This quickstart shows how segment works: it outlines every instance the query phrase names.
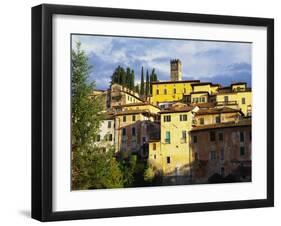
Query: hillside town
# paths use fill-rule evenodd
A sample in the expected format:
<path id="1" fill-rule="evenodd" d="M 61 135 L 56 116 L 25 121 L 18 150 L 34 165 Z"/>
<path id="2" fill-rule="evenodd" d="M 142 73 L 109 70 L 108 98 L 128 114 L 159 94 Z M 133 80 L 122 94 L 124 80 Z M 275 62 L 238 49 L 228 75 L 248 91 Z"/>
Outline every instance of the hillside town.
<path id="1" fill-rule="evenodd" d="M 170 81 L 151 81 L 151 94 L 144 97 L 137 92 L 117 83 L 111 84 L 109 90 L 93 90 L 92 98 L 101 97 L 105 115 L 99 130 L 99 134 L 93 142 L 105 152 L 113 146 L 117 157 L 121 155 L 126 157 L 137 156 L 138 160 L 145 162 L 152 168 L 154 175 L 163 178 L 162 185 L 207 183 L 212 180 L 216 182 L 225 182 L 240 181 L 251 181 L 251 123 L 252 109 L 251 88 L 244 82 L 234 83 L 227 87 L 209 82 L 202 82 L 198 80 L 182 80 L 182 62 L 178 59 L 172 59 L 170 63 Z"/>

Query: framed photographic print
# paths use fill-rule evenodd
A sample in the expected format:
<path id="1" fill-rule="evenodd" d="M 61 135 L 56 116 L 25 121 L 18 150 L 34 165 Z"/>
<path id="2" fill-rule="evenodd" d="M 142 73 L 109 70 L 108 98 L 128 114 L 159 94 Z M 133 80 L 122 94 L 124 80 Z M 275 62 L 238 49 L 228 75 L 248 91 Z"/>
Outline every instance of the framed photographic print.
<path id="1" fill-rule="evenodd" d="M 43 4 L 32 8 L 32 217 L 41 221 L 47 221 L 157 214 L 246 208 L 269 207 L 274 205 L 274 25 L 273 19 L 152 11 Z"/>

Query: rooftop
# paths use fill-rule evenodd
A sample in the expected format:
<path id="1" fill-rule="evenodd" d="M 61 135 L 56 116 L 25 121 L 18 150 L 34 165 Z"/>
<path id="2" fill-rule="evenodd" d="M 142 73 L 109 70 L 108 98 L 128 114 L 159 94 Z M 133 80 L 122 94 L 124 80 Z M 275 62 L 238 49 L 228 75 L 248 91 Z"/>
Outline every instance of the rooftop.
<path id="1" fill-rule="evenodd" d="M 197 83 L 201 81 L 199 80 L 184 80 L 180 81 L 156 81 L 152 82 L 152 85 L 157 84 L 164 84 L 179 83 Z"/>
<path id="2" fill-rule="evenodd" d="M 187 112 L 191 111 L 194 108 L 190 106 L 175 106 L 177 107 L 172 106 L 172 107 L 160 111 L 160 114 L 172 113 Z"/>
<path id="3" fill-rule="evenodd" d="M 207 108 L 201 109 L 200 107 L 199 111 L 196 112 L 196 115 L 202 115 L 213 114 L 230 113 L 234 113 L 238 112 L 243 115 L 243 112 L 242 114 L 241 110 L 231 108 L 227 107 L 222 107 L 224 108 Z"/>
<path id="4" fill-rule="evenodd" d="M 246 119 L 236 122 L 226 123 L 212 124 L 206 125 L 202 125 L 195 127 L 192 128 L 191 132 L 194 132 L 203 130 L 216 129 L 227 128 L 238 127 L 247 126 L 251 126 L 251 119 Z"/>
<path id="5" fill-rule="evenodd" d="M 154 115 L 158 115 L 153 113 L 148 110 L 141 109 L 139 110 L 127 110 L 121 111 L 116 113 L 117 117 L 119 115 L 123 115 L 138 114 L 145 114 Z"/>
<path id="6" fill-rule="evenodd" d="M 119 107 L 123 107 L 138 106 L 145 106 L 149 105 L 159 109 L 159 107 L 147 102 L 139 102 L 137 103 L 130 103 L 121 105 L 113 106 L 115 108 Z"/>

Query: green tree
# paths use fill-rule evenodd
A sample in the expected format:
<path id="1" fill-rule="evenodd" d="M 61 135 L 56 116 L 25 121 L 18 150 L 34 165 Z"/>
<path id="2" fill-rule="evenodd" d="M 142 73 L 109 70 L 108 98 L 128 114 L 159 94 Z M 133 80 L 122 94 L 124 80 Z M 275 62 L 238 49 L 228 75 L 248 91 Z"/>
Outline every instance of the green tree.
<path id="1" fill-rule="evenodd" d="M 151 73 L 150 76 L 150 94 L 152 94 L 152 82 L 153 82 L 157 81 L 157 76 L 155 72 L 155 69 L 153 68 Z"/>
<path id="2" fill-rule="evenodd" d="M 147 69 L 146 74 L 146 81 L 145 90 L 145 94 L 147 97 L 150 93 L 150 89 L 149 74 Z"/>
<path id="3" fill-rule="evenodd" d="M 143 178 L 144 176 L 144 181 L 149 182 L 147 183 L 152 183 L 153 180 L 155 176 L 155 173 L 152 167 L 152 166 L 149 165 L 144 172 Z"/>
<path id="4" fill-rule="evenodd" d="M 130 87 L 130 89 L 135 91 L 135 77 L 134 70 L 132 70 L 131 73 Z"/>
<path id="5" fill-rule="evenodd" d="M 142 66 L 141 75 L 141 79 L 140 90 L 140 94 L 141 96 L 144 95 L 144 77 L 143 68 Z"/>
<path id="6" fill-rule="evenodd" d="M 71 61 L 72 73 L 72 84 L 71 88 L 72 102 L 72 113 L 71 117 L 72 121 L 72 183 L 72 189 L 76 190 L 103 187 L 119 187 L 123 186 L 122 178 L 123 176 L 115 159 L 112 151 L 105 153 L 95 146 L 93 142 L 97 136 L 101 121 L 103 120 L 102 107 L 101 102 L 95 98 L 90 97 L 95 86 L 94 82 L 89 83 L 89 75 L 91 67 L 89 66 L 87 57 L 85 53 L 81 48 L 81 44 L 77 43 L 75 50 L 72 50 L 72 57 Z"/>
<path id="7" fill-rule="evenodd" d="M 127 67 L 126 72 L 126 77 L 125 86 L 128 88 L 130 88 L 131 82 L 131 71 L 129 67 Z"/>

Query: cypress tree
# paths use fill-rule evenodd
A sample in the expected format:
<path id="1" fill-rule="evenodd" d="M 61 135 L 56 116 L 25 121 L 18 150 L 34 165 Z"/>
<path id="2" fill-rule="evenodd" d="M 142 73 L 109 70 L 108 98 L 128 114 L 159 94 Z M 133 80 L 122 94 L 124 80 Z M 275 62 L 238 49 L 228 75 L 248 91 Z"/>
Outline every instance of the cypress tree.
<path id="1" fill-rule="evenodd" d="M 126 77 L 125 86 L 128 88 L 130 88 L 131 82 L 131 72 L 129 67 L 127 67 L 126 72 Z"/>
<path id="2" fill-rule="evenodd" d="M 120 83 L 119 84 L 123 85 L 121 86 L 126 86 L 126 73 L 123 67 L 121 67 L 120 74 Z"/>
<path id="3" fill-rule="evenodd" d="M 131 90 L 135 90 L 134 80 L 135 80 L 134 70 L 132 70 L 131 73 L 131 77 L 130 88 Z"/>
<path id="4" fill-rule="evenodd" d="M 140 91 L 140 95 L 144 95 L 144 79 L 143 68 L 142 66 L 141 75 L 141 80 Z"/>
<path id="5" fill-rule="evenodd" d="M 152 82 L 153 82 L 157 81 L 157 76 L 155 72 L 155 69 L 153 68 L 151 73 L 150 76 L 150 94 L 152 94 Z"/>
<path id="6" fill-rule="evenodd" d="M 150 89 L 149 74 L 147 69 L 146 76 L 146 82 L 145 91 L 145 95 L 148 96 L 149 94 Z"/>

